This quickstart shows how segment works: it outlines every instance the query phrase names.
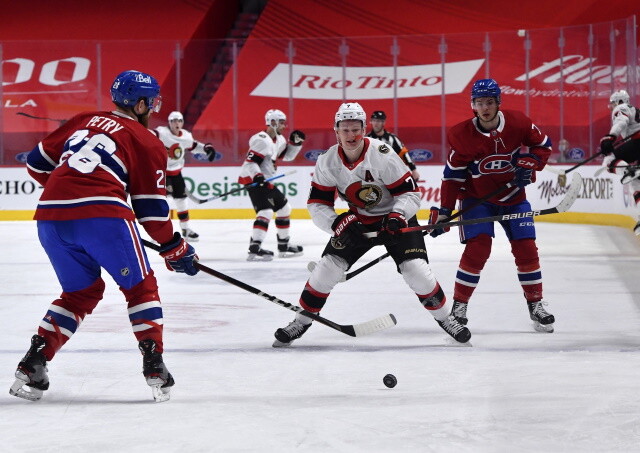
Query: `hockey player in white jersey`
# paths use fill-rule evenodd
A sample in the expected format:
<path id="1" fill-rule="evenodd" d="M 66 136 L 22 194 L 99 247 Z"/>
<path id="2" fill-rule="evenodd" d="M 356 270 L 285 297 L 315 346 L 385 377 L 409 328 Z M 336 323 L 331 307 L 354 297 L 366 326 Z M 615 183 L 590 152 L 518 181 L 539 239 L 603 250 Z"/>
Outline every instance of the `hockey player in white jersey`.
<path id="1" fill-rule="evenodd" d="M 181 172 L 185 164 L 185 152 L 190 151 L 198 158 L 214 161 L 216 153 L 214 147 L 209 143 L 204 144 L 194 140 L 192 133 L 183 128 L 184 121 L 183 116 L 179 111 L 172 111 L 168 117 L 168 126 L 158 126 L 154 132 L 166 147 L 168 154 L 167 179 L 167 192 L 174 200 L 180 224 L 182 235 L 188 242 L 195 242 L 199 241 L 199 235 L 190 228 L 188 205 L 184 179 Z"/>
<path id="2" fill-rule="evenodd" d="M 344 103 L 338 110 L 333 124 L 338 143 L 319 156 L 314 171 L 308 205 L 313 222 L 323 231 L 332 235 L 324 250 L 322 258 L 311 274 L 300 297 L 300 306 L 309 312 L 318 313 L 324 306 L 330 293 L 346 271 L 362 256 L 375 245 L 384 245 L 396 264 L 397 269 L 423 306 L 430 312 L 441 327 L 458 342 L 467 343 L 471 336 L 469 330 L 450 315 L 451 307 L 429 265 L 424 239 L 422 232 L 396 233 L 401 228 L 418 225 L 416 214 L 420 206 L 420 196 L 413 178 L 404 162 L 387 144 L 375 139 L 365 138 L 366 115 L 359 103 Z M 304 334 L 313 320 L 298 313 L 292 323 L 275 331 L 274 347 L 287 346 Z M 335 192 L 350 206 L 347 212 L 337 214 L 334 208 Z M 367 239 L 362 234 L 371 231 L 383 232 L 376 239 Z"/>
<path id="3" fill-rule="evenodd" d="M 276 186 L 265 180 L 275 175 L 277 165 L 276 160 L 291 161 L 295 159 L 299 152 L 306 137 L 304 133 L 295 129 L 290 135 L 288 143 L 282 133 L 286 127 L 286 116 L 281 110 L 271 109 L 266 112 L 265 117 L 266 129 L 252 136 L 249 141 L 249 150 L 241 168 L 241 172 L 237 182 L 243 185 L 255 183 L 258 184 L 247 189 L 256 215 L 253 225 L 247 259 L 249 261 L 269 261 L 273 259 L 274 252 L 262 248 L 262 243 L 267 233 L 270 221 L 275 211 L 276 219 L 277 237 L 279 257 L 289 257 L 301 255 L 304 247 L 289 243 L 290 216 L 292 208 L 286 197 Z"/>
<path id="4" fill-rule="evenodd" d="M 621 177 L 621 184 L 630 184 L 637 209 L 637 222 L 634 228 L 634 233 L 640 237 L 640 112 L 630 104 L 629 94 L 624 90 L 618 90 L 611 95 L 609 106 L 612 111 L 612 125 L 608 134 L 601 139 L 600 144 L 601 153 L 605 155 L 603 166 L 607 167 L 608 171 Z"/>

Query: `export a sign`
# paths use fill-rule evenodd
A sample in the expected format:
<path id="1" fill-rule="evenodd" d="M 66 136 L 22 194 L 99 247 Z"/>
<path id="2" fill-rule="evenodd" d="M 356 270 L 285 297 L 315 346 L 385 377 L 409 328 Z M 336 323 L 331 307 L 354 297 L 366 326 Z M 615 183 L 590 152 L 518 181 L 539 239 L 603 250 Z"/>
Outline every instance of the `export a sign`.
<path id="1" fill-rule="evenodd" d="M 442 94 L 457 94 L 462 92 L 476 74 L 484 62 L 483 59 L 455 62 L 407 66 L 353 67 L 302 65 L 280 63 L 265 77 L 251 93 L 252 96 L 287 98 L 292 94 L 295 99 L 308 99 L 341 100 L 347 98 L 353 100 L 405 98 L 431 96 L 438 96 Z M 291 85 L 282 82 L 291 80 Z"/>

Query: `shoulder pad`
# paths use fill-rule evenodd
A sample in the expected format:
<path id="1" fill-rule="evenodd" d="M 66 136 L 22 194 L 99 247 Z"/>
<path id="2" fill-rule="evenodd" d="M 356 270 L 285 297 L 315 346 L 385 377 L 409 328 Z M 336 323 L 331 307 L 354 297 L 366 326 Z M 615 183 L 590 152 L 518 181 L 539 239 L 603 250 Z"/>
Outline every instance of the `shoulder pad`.
<path id="1" fill-rule="evenodd" d="M 390 148 L 385 144 L 382 144 L 378 146 L 378 151 L 383 154 L 386 154 L 390 152 Z"/>

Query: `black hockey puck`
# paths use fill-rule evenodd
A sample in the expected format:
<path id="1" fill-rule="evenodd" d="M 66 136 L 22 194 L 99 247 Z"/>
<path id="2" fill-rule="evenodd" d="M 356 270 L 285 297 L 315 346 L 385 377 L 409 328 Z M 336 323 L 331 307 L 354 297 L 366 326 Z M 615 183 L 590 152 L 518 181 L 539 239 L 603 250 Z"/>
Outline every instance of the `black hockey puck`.
<path id="1" fill-rule="evenodd" d="M 397 378 L 392 374 L 388 374 L 384 376 L 383 381 L 384 385 L 389 388 L 394 388 L 397 384 Z"/>

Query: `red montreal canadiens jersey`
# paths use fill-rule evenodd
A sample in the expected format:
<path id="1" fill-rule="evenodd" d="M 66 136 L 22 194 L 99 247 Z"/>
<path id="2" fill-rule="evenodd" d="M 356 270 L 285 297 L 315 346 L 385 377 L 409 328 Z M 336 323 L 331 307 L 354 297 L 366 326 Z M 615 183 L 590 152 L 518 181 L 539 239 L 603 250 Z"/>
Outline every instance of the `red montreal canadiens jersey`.
<path id="1" fill-rule="evenodd" d="M 530 148 L 520 153 L 532 153 L 540 159 L 536 171 L 543 170 L 551 152 L 551 143 L 548 137 L 539 130 L 528 117 L 519 112 L 506 110 L 498 112 L 500 120 L 499 125 L 496 129 L 486 132 L 478 127 L 476 118 L 462 122 L 452 127 L 447 133 L 450 150 L 444 172 L 441 193 L 442 201 L 440 205 L 453 210 L 457 198 L 482 198 L 499 187 L 513 180 L 515 169 L 513 163 L 515 154 L 519 152 L 522 146 Z M 517 187 L 506 190 L 488 201 L 500 205 L 511 205 L 523 201 L 526 197 L 525 190 Z"/>
<path id="2" fill-rule="evenodd" d="M 387 214 L 392 211 L 401 213 L 408 219 L 416 214 L 420 205 L 420 197 L 415 184 L 404 162 L 388 145 L 378 140 L 365 138 L 363 151 L 359 159 L 352 163 L 348 162 L 341 147 L 335 145 L 319 156 L 315 168 L 307 207 L 315 224 L 324 231 L 333 234 L 331 226 L 337 215 L 334 209 L 334 202 L 336 193 L 347 202 L 351 211 L 355 213 L 363 223 L 372 223 L 382 219 Z"/>
<path id="3" fill-rule="evenodd" d="M 30 152 L 27 159 L 28 173 L 44 187 L 34 218 L 38 220 L 68 220 L 99 217 L 112 217 L 133 220 L 137 218 L 152 238 L 161 243 L 167 242 L 172 238 L 173 228 L 169 218 L 169 208 L 166 200 L 165 177 L 167 158 L 165 147 L 154 134 L 137 121 L 120 112 L 86 112 L 75 116 L 49 135 Z M 130 195 L 131 205 L 127 202 Z"/>

